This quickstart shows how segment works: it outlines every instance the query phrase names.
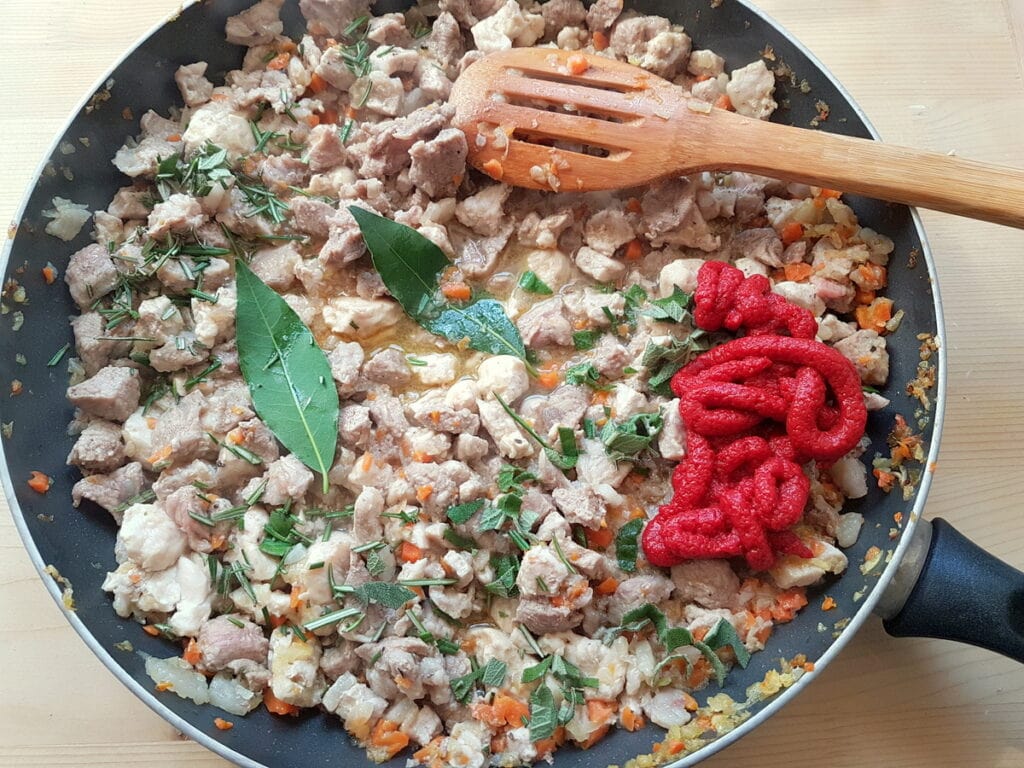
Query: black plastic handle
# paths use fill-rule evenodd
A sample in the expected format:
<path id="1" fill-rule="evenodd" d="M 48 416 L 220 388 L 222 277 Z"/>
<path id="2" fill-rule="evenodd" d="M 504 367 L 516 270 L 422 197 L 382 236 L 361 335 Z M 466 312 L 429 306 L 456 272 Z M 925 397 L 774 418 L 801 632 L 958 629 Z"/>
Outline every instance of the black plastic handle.
<path id="1" fill-rule="evenodd" d="M 1024 663 L 1024 573 L 1010 566 L 974 544 L 943 519 L 933 519 L 930 548 L 917 582 L 899 613 L 882 623 L 889 635 L 929 637 L 953 640 L 989 649 Z"/>

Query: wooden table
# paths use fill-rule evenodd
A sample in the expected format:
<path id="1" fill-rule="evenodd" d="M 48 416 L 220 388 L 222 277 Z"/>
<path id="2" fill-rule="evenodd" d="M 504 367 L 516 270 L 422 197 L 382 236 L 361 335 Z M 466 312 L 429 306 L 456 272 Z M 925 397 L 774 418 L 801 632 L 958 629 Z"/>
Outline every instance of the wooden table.
<path id="1" fill-rule="evenodd" d="M 761 5 L 808 45 L 840 78 L 888 141 L 1024 167 L 1024 0 L 975 0 L 969 4 L 923 0 L 762 0 Z M 810 689 L 761 729 L 706 764 L 719 767 L 756 764 L 764 768 L 827 764 L 833 768 L 872 766 L 947 768 L 1024 765 L 1024 667 L 989 653 L 939 641 L 891 639 L 872 622 Z M 974 540 L 1018 567 L 1024 567 L 1024 520 L 1021 515 L 1024 415 L 1024 232 L 924 212 L 924 219 L 939 268 L 948 325 L 949 395 L 942 456 L 926 512 L 948 518 Z M 117 682 L 79 640 L 41 586 L 7 513 L 0 517 L 0 766 L 226 766 L 224 761 L 180 736 Z M 72 108 L 118 56 L 144 32 L 179 7 L 179 0 L 48 0 L 6 0 L 0 4 L 0 46 L 8 61 L 0 72 L 0 167 L 5 175 L 0 195 L 0 220 L 11 220 L 40 158 Z"/>

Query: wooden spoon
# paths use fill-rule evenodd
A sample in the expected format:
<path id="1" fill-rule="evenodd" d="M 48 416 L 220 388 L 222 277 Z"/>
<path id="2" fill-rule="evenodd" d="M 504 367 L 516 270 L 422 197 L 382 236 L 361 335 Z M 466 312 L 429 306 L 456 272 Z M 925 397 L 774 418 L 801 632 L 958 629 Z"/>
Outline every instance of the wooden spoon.
<path id="1" fill-rule="evenodd" d="M 640 68 L 602 56 L 549 48 L 519 48 L 487 55 L 467 68 L 454 85 L 450 99 L 456 108 L 455 124 L 468 136 L 470 164 L 510 185 L 558 191 L 585 191 L 640 186 L 660 179 L 706 171 L 745 171 L 1024 228 L 1024 171 L 748 118 L 689 97 L 681 88 Z"/>

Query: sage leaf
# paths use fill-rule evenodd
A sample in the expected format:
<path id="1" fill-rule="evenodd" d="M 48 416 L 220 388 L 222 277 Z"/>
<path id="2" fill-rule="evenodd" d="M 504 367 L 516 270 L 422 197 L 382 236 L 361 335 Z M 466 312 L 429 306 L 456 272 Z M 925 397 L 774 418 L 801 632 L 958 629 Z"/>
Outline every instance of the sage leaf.
<path id="1" fill-rule="evenodd" d="M 249 389 L 256 412 L 285 448 L 310 468 L 322 475 L 324 493 L 328 490 L 327 473 L 333 462 L 338 438 L 339 399 L 327 357 L 317 344 L 311 332 L 283 298 L 256 276 L 245 263 L 238 259 L 236 263 L 237 304 L 236 311 L 236 334 L 240 368 Z"/>
<path id="2" fill-rule="evenodd" d="M 484 508 L 485 502 L 483 499 L 477 499 L 472 501 L 450 507 L 447 511 L 446 515 L 451 522 L 457 524 L 461 524 L 465 523 L 477 512 Z"/>
<path id="3" fill-rule="evenodd" d="M 507 667 L 506 663 L 495 659 L 491 659 L 482 668 L 481 681 L 485 687 L 500 687 L 503 683 L 505 679 L 507 671 Z"/>
<path id="4" fill-rule="evenodd" d="M 652 604 L 648 603 L 626 613 L 623 617 L 619 626 L 612 630 L 608 637 L 613 638 L 624 632 L 636 632 L 648 625 L 652 625 L 659 640 L 669 655 L 678 648 L 688 646 L 696 648 L 711 665 L 720 686 L 724 684 L 727 669 L 712 647 L 705 641 L 696 640 L 686 627 L 670 627 L 664 613 Z M 671 659 L 664 659 L 658 669 Z M 721 638 L 726 636 L 723 629 Z"/>
<path id="5" fill-rule="evenodd" d="M 530 741 L 534 743 L 552 736 L 556 727 L 556 712 L 553 694 L 550 688 L 542 682 L 531 694 L 529 698 L 529 733 Z"/>
<path id="6" fill-rule="evenodd" d="M 641 413 L 633 415 L 626 420 L 618 423 L 610 421 L 601 429 L 600 438 L 609 457 L 615 462 L 631 460 L 650 446 L 663 427 L 663 418 L 659 412 L 655 413 Z"/>
<path id="7" fill-rule="evenodd" d="M 416 594 L 410 589 L 402 585 L 385 582 L 369 582 L 355 588 L 353 592 L 355 597 L 364 603 L 376 603 L 388 608 L 397 609 L 402 607 L 409 601 L 415 598 Z"/>
<path id="8" fill-rule="evenodd" d="M 619 567 L 624 571 L 632 573 L 636 570 L 636 564 L 638 553 L 638 536 L 643 527 L 644 518 L 636 518 L 623 524 L 618 531 L 615 538 L 616 555 Z"/>
<path id="9" fill-rule="evenodd" d="M 716 649 L 727 646 L 733 649 L 737 662 L 742 668 L 746 668 L 750 658 L 750 653 L 745 647 L 734 626 L 722 617 L 704 638 L 704 643 L 712 649 Z"/>
<path id="10" fill-rule="evenodd" d="M 439 276 L 451 263 L 435 244 L 412 228 L 356 206 L 348 207 L 359 226 L 375 267 L 388 290 L 410 317 L 429 331 L 456 343 L 466 339 L 470 348 L 492 354 L 507 354 L 526 359 L 525 347 L 517 328 L 508 318 L 502 305 L 494 299 L 482 299 L 467 305 L 456 305 L 444 300 L 439 290 Z"/>

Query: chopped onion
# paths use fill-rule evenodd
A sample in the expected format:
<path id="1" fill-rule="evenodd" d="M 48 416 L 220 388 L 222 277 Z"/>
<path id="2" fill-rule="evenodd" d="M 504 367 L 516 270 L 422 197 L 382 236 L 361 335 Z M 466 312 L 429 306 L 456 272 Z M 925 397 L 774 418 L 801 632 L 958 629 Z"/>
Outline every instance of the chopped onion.
<path id="1" fill-rule="evenodd" d="M 145 663 L 145 669 L 148 676 L 159 686 L 165 686 L 167 690 L 173 691 L 179 697 L 189 699 L 198 704 L 204 704 L 210 701 L 209 690 L 205 677 L 195 670 L 179 657 L 161 659 L 154 657 L 147 657 Z"/>
<path id="2" fill-rule="evenodd" d="M 76 203 L 60 197 L 52 198 L 53 210 L 43 211 L 43 215 L 53 220 L 45 228 L 45 232 L 65 241 L 69 241 L 75 238 L 92 215 L 87 209 L 87 205 Z"/>
<path id="3" fill-rule="evenodd" d="M 249 690 L 228 674 L 222 672 L 213 677 L 209 685 L 209 700 L 212 705 L 232 714 L 243 716 L 258 706 L 262 701 L 262 695 Z"/>

